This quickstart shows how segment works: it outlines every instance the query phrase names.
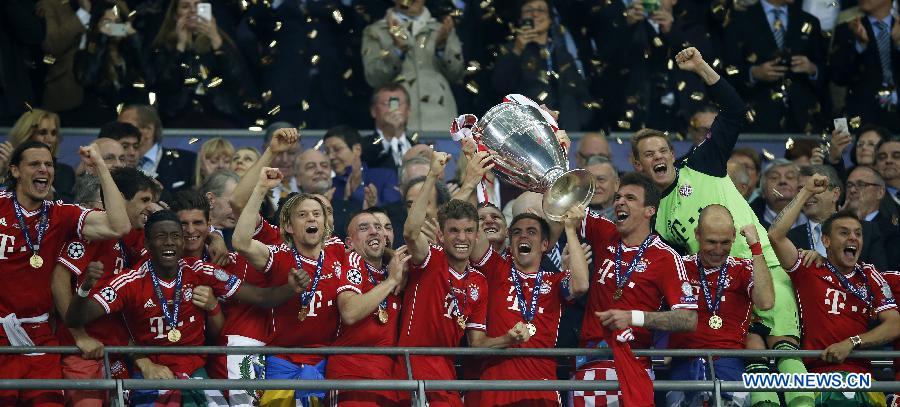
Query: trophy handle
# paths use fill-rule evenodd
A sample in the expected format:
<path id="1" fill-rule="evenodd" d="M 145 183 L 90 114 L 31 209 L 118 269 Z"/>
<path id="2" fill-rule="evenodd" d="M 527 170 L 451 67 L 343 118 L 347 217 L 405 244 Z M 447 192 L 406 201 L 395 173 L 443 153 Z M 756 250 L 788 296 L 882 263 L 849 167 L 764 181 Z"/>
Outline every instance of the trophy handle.
<path id="1" fill-rule="evenodd" d="M 579 204 L 586 207 L 593 197 L 595 189 L 594 178 L 591 173 L 584 169 L 576 169 L 566 172 L 550 182 L 550 186 L 544 194 L 543 203 L 543 210 L 546 217 L 553 221 L 561 221 L 564 214 L 571 208 Z"/>

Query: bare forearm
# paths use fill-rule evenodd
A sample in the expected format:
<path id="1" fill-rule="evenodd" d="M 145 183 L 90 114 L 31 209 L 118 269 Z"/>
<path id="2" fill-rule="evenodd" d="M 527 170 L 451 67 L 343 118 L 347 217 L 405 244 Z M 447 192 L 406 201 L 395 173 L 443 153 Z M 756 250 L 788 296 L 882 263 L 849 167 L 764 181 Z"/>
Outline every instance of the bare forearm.
<path id="1" fill-rule="evenodd" d="M 409 211 L 407 220 L 404 225 L 404 238 L 407 240 L 413 240 L 419 233 L 425 221 L 428 198 L 424 199 L 416 199 Z M 424 182 L 419 197 L 425 197 L 430 196 L 430 192 L 434 186 L 438 175 L 430 171 Z"/>
<path id="2" fill-rule="evenodd" d="M 213 316 L 207 316 L 206 321 L 207 322 L 206 329 L 206 333 L 208 337 L 215 338 L 219 337 L 223 329 L 225 321 L 223 313 L 219 312 L 219 313 Z"/>
<path id="3" fill-rule="evenodd" d="M 584 252 L 579 242 L 574 226 L 566 226 L 565 231 L 569 247 L 570 269 L 570 292 L 573 297 L 579 297 L 583 295 L 587 292 L 589 284 L 588 279 L 588 267 Z"/>
<path id="4" fill-rule="evenodd" d="M 242 213 L 245 206 L 251 206 L 248 201 L 258 182 L 260 172 L 263 167 L 269 166 L 274 156 L 270 149 L 267 148 L 257 161 L 247 170 L 235 188 L 230 199 L 230 203 L 234 212 Z M 254 206 L 258 212 L 259 205 Z"/>
<path id="5" fill-rule="evenodd" d="M 695 331 L 697 323 L 697 316 L 696 312 L 688 310 L 679 310 L 660 312 L 645 312 L 645 318 L 644 327 L 651 330 L 658 330 L 670 332 L 674 332 Z"/>
<path id="6" fill-rule="evenodd" d="M 707 84 L 705 85 L 711 86 L 718 82 L 720 78 L 719 74 L 710 66 L 708 64 L 704 64 L 703 68 L 696 72 L 695 73 Z"/>
<path id="7" fill-rule="evenodd" d="M 801 189 L 799 193 L 781 210 L 773 222 L 768 231 L 770 240 L 781 239 L 785 239 L 790 229 L 801 213 L 802 207 L 811 196 L 805 189 Z"/>
<path id="8" fill-rule="evenodd" d="M 383 300 L 394 291 L 398 284 L 389 279 L 378 284 L 371 290 L 363 294 L 349 293 L 342 293 L 338 299 L 338 304 L 342 322 L 348 325 L 352 325 L 358 322 L 375 311 Z"/>
<path id="9" fill-rule="evenodd" d="M 291 284 L 285 284 L 280 286 L 264 288 L 255 286 L 248 284 L 242 284 L 235 294 L 235 298 L 243 302 L 255 305 L 261 308 L 273 308 L 281 304 L 286 301 L 294 295 L 298 295 Z"/>
<path id="10" fill-rule="evenodd" d="M 897 311 L 892 310 L 883 312 L 893 312 L 896 317 L 887 320 L 883 320 L 877 327 L 861 335 L 860 338 L 862 341 L 860 347 L 865 348 L 876 348 L 890 343 L 896 339 L 900 330 L 900 316 L 896 316 Z"/>
<path id="11" fill-rule="evenodd" d="M 774 305 L 774 289 L 771 274 L 767 266 L 763 255 L 755 255 L 753 258 L 753 282 L 754 286 L 752 292 L 752 300 L 754 305 L 761 310 L 770 310 Z"/>
<path id="12" fill-rule="evenodd" d="M 259 217 L 258 211 L 268 190 L 261 187 L 255 187 L 240 215 L 236 224 L 232 238 L 232 244 L 235 249 L 243 255 L 250 248 L 253 232 L 256 228 Z M 251 174 L 248 170 L 247 175 Z"/>
<path id="13" fill-rule="evenodd" d="M 82 327 L 86 324 L 94 320 L 103 314 L 103 311 L 100 305 L 88 298 L 83 298 L 79 296 L 73 296 L 65 316 L 65 322 L 67 327 Z"/>
<path id="14" fill-rule="evenodd" d="M 469 338 L 469 343 L 471 347 L 482 348 L 503 349 L 511 346 L 515 343 L 510 336 L 506 334 L 496 337 L 488 337 L 483 331 L 470 331 Z"/>
<path id="15" fill-rule="evenodd" d="M 106 220 L 110 229 L 107 231 L 101 231 L 91 236 L 86 233 L 86 238 L 92 240 L 114 238 L 120 237 L 131 230 L 131 224 L 126 209 L 126 203 L 124 198 L 115 183 L 108 169 L 105 164 L 97 164 L 97 170 L 103 194 Z"/>

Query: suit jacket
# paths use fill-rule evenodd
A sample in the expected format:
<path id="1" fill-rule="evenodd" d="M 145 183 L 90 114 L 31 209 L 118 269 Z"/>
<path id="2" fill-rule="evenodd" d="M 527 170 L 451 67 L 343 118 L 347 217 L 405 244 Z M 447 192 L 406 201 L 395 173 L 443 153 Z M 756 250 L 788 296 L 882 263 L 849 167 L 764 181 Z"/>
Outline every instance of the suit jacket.
<path id="1" fill-rule="evenodd" d="M 870 40 L 864 51 L 860 54 L 856 49 L 856 39 L 847 22 L 836 27 L 832 44 L 830 61 L 833 81 L 838 85 L 847 87 L 845 113 L 847 117 L 861 116 L 862 123 L 877 123 L 888 128 L 894 132 L 900 131 L 900 116 L 897 112 L 897 107 L 883 108 L 878 101 L 878 92 L 883 89 L 883 76 L 878 49 L 874 32 L 868 19 L 865 15 L 861 20 Z M 893 45 L 891 49 L 892 73 L 895 83 L 900 79 L 900 51 Z"/>
<path id="2" fill-rule="evenodd" d="M 55 112 L 65 111 L 80 106 L 84 95 L 83 89 L 76 79 L 74 72 L 74 58 L 79 46 L 81 37 L 85 30 L 68 1 L 62 2 L 55 0 L 40 0 L 37 5 L 38 15 L 43 15 L 46 21 L 47 33 L 42 44 L 44 52 L 55 59 L 48 67 L 45 81 L 46 87 L 44 91 L 42 107 Z"/>
<path id="3" fill-rule="evenodd" d="M 758 196 L 757 198 L 750 202 L 750 206 L 753 211 L 757 217 L 758 221 L 764 227 L 762 228 L 768 229 L 771 225 L 764 220 L 764 216 L 766 208 L 766 203 L 762 196 Z"/>
<path id="4" fill-rule="evenodd" d="M 873 264 L 879 270 L 883 270 L 887 263 L 885 252 L 885 247 L 877 226 L 873 222 L 863 221 L 862 223 L 863 239 L 862 250 L 859 257 L 859 261 Z M 793 227 L 789 232 L 787 236 L 794 244 L 797 248 L 806 250 L 811 249 L 811 244 L 808 233 L 807 224 Z"/>
<path id="5" fill-rule="evenodd" d="M 163 152 L 156 170 L 157 175 L 156 178 L 162 185 L 166 192 L 171 193 L 192 188 L 194 185 L 193 175 L 197 157 L 196 153 L 187 150 L 163 148 Z"/>
<path id="6" fill-rule="evenodd" d="M 783 50 L 778 49 L 764 10 L 760 3 L 756 3 L 745 11 L 734 13 L 725 31 L 725 50 L 724 55 L 727 68 L 734 67 L 726 70 L 738 79 L 733 82 L 755 113 L 756 120 L 750 124 L 748 131 L 772 132 L 818 132 L 827 125 L 825 114 L 829 112 L 829 104 L 821 102 L 828 100 L 827 77 L 827 42 L 822 34 L 819 22 L 816 17 L 797 8 L 788 7 L 787 24 Z M 750 67 L 778 58 L 804 55 L 819 68 L 815 79 L 804 73 L 788 73 L 784 79 L 772 82 L 750 81 Z M 780 90 L 783 84 L 786 91 Z M 777 97 L 780 92 L 784 97 Z"/>
<path id="7" fill-rule="evenodd" d="M 881 203 L 878 214 L 872 221 L 877 227 L 883 239 L 887 263 L 886 270 L 900 270 L 900 237 L 900 207 L 889 196 L 885 196 Z"/>
<path id="8" fill-rule="evenodd" d="M 384 149 L 383 145 L 379 139 L 378 133 L 374 133 L 362 138 L 362 160 L 369 168 L 386 168 L 399 170 L 390 151 Z M 410 139 L 408 134 L 407 138 L 412 146 L 420 143 L 416 140 Z M 448 124 L 454 118 L 448 118 Z"/>

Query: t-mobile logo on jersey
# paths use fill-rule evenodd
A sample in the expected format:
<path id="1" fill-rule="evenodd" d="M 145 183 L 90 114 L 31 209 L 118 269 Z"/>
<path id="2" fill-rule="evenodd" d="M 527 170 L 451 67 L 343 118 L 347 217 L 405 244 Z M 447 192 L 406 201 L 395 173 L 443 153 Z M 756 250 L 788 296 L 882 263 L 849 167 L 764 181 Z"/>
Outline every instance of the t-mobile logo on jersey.
<path id="1" fill-rule="evenodd" d="M 316 317 L 317 315 L 316 311 L 320 309 L 323 305 L 322 300 L 323 296 L 321 291 L 316 291 L 314 297 L 310 300 L 309 307 L 309 311 L 307 315 L 309 317 Z"/>
<path id="2" fill-rule="evenodd" d="M 519 303 L 515 288 L 516 287 L 512 286 L 509 291 L 509 295 L 507 296 L 507 300 L 509 303 L 508 309 L 516 312 L 520 312 Z M 529 292 L 523 286 L 523 295 L 525 295 L 526 307 L 530 307 L 531 296 Z M 542 315 L 544 311 L 543 307 L 538 306 L 538 313 Z"/>
<path id="3" fill-rule="evenodd" d="M 0 260 L 7 259 L 6 254 L 14 252 L 15 242 L 15 236 L 0 234 Z"/>
<path id="4" fill-rule="evenodd" d="M 843 300 L 845 300 L 847 294 L 839 290 L 828 288 L 826 292 L 826 297 L 824 301 L 825 305 L 830 305 L 831 308 L 828 312 L 829 314 L 840 315 L 841 311 L 845 308 L 846 304 Z"/>
<path id="5" fill-rule="evenodd" d="M 166 337 L 166 333 L 171 329 L 165 322 L 164 317 L 150 317 L 150 332 L 156 334 L 155 339 L 161 339 Z M 191 315 L 186 323 L 191 323 L 195 322 L 195 317 Z M 182 327 L 185 321 L 180 321 L 177 325 L 178 329 Z"/>

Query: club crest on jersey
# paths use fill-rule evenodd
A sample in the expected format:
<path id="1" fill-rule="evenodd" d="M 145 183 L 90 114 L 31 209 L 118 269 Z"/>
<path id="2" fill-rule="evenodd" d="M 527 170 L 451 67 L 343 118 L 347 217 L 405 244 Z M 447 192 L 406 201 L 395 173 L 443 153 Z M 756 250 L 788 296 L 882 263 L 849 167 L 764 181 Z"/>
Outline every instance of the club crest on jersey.
<path id="1" fill-rule="evenodd" d="M 107 303 L 111 303 L 114 302 L 117 297 L 117 295 L 115 291 L 112 287 L 105 287 L 100 291 L 100 295 Z"/>
<path id="2" fill-rule="evenodd" d="M 5 217 L 1 218 L 0 219 L 0 225 L 4 226 L 4 227 L 8 226 L 6 221 Z"/>
<path id="3" fill-rule="evenodd" d="M 539 291 L 541 295 L 545 295 L 550 293 L 551 288 L 549 284 L 545 282 L 542 282 L 540 289 L 540 291 Z"/>
<path id="4" fill-rule="evenodd" d="M 681 287 L 682 293 L 686 296 L 692 296 L 693 294 L 693 289 L 689 282 L 683 282 L 683 283 Z"/>
<path id="5" fill-rule="evenodd" d="M 470 286 L 469 289 L 469 297 L 470 297 L 472 301 L 477 301 L 480 295 L 479 290 L 477 286 Z"/>
<path id="6" fill-rule="evenodd" d="M 679 194 L 682 196 L 687 197 L 691 195 L 693 191 L 692 185 L 686 184 L 679 187 Z"/>
<path id="7" fill-rule="evenodd" d="M 227 281 L 229 277 L 228 275 L 224 270 L 220 269 L 215 269 L 214 272 L 214 277 L 218 280 L 223 282 Z"/>
<path id="8" fill-rule="evenodd" d="M 190 287 L 184 287 L 183 290 L 182 299 L 183 297 L 183 302 L 190 302 L 192 299 L 193 292 L 191 291 L 194 290 Z"/>
<path id="9" fill-rule="evenodd" d="M 643 273 L 647 269 L 648 265 L 646 261 L 642 259 L 635 266 L 635 272 L 639 273 Z"/>
<path id="10" fill-rule="evenodd" d="M 339 279 L 341 278 L 342 271 L 340 263 L 336 261 L 333 266 L 335 276 Z"/>
<path id="11" fill-rule="evenodd" d="M 347 274 L 347 280 L 353 284 L 357 285 L 361 284 L 362 280 L 361 272 L 357 269 L 350 269 Z"/>
<path id="12" fill-rule="evenodd" d="M 76 260 L 82 258 L 85 252 L 85 249 L 82 243 L 78 242 L 73 242 L 68 245 L 67 250 L 67 254 L 69 258 Z"/>

